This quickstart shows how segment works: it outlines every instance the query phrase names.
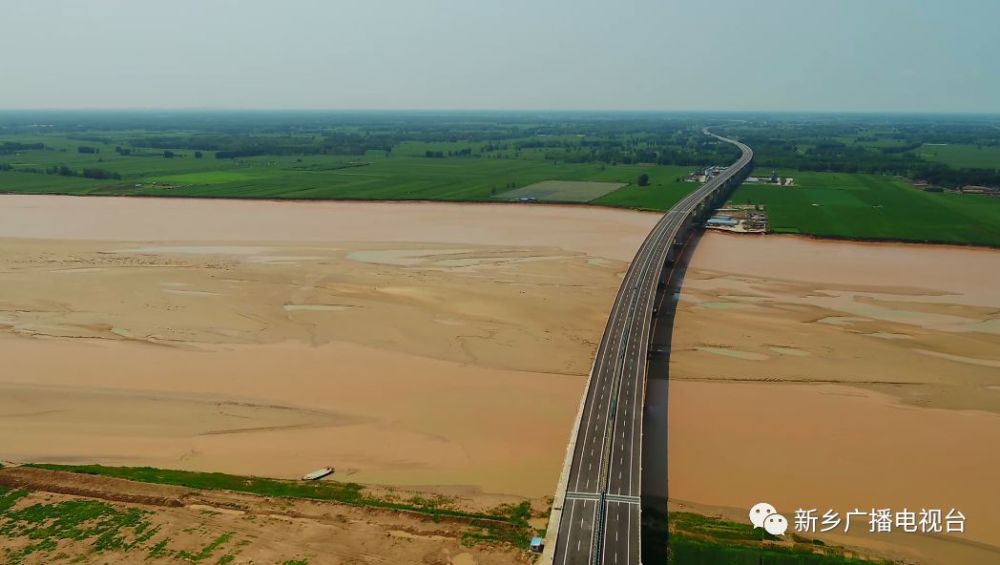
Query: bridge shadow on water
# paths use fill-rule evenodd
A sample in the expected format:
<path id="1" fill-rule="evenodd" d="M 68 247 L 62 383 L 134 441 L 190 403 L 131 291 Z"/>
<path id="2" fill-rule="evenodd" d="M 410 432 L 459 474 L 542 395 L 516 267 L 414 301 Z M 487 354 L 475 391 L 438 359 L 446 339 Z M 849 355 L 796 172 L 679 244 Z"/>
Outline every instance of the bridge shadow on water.
<path id="1" fill-rule="evenodd" d="M 668 486 L 668 448 L 667 425 L 671 347 L 679 296 L 691 257 L 702 234 L 700 227 L 691 230 L 683 248 L 674 261 L 674 265 L 665 267 L 661 285 L 656 298 L 657 309 L 654 323 L 643 417 L 642 460 L 642 562 L 648 564 L 662 564 L 667 562 L 668 534 L 667 514 Z"/>

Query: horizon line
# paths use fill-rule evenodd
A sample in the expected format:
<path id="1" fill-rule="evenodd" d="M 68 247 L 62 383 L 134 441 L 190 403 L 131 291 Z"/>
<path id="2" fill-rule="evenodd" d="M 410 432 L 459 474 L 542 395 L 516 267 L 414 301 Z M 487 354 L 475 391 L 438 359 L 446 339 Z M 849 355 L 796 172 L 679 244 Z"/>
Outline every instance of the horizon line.
<path id="1" fill-rule="evenodd" d="M 1000 111 L 926 110 L 917 111 L 887 110 L 737 110 L 705 109 L 584 109 L 528 108 L 521 109 L 487 108 L 305 108 L 285 107 L 281 108 L 249 107 L 245 108 L 231 107 L 224 108 L 204 107 L 165 107 L 150 106 L 146 107 L 85 107 L 63 108 L 44 107 L 26 108 L 8 108 L 0 107 L 0 113 L 38 112 L 149 112 L 236 113 L 240 112 L 255 113 L 273 112 L 306 113 L 465 113 L 473 114 L 498 113 L 514 114 L 523 113 L 606 114 L 767 114 L 788 115 L 805 114 L 822 115 L 887 115 L 910 116 L 981 116 L 1000 117 Z"/>

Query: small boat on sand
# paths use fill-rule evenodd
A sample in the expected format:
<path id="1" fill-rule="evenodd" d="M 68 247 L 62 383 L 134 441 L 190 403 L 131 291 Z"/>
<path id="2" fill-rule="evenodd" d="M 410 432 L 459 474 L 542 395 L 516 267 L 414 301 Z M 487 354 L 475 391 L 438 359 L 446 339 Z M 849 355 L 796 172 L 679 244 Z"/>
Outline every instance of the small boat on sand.
<path id="1" fill-rule="evenodd" d="M 334 467 L 326 467 L 321 469 L 311 472 L 303 476 L 301 480 L 306 480 L 311 481 L 318 480 L 328 476 L 334 473 Z"/>

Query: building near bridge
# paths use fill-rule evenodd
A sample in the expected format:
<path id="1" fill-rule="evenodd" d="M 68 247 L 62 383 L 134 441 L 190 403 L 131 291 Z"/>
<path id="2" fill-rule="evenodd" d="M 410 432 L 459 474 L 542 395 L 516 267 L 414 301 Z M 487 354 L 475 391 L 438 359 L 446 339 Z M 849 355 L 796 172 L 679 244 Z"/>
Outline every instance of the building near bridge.
<path id="1" fill-rule="evenodd" d="M 740 222 L 734 218 L 723 216 L 716 216 L 709 219 L 706 223 L 707 227 L 734 227 Z"/>
<path id="2" fill-rule="evenodd" d="M 716 209 L 712 216 L 705 223 L 705 228 L 740 233 L 765 233 L 768 228 L 768 219 L 766 210 L 763 205 L 745 204 L 727 204 L 726 207 Z"/>
<path id="3" fill-rule="evenodd" d="M 1000 188 L 983 186 L 977 185 L 964 185 L 960 190 L 961 193 L 966 194 L 1000 194 Z"/>

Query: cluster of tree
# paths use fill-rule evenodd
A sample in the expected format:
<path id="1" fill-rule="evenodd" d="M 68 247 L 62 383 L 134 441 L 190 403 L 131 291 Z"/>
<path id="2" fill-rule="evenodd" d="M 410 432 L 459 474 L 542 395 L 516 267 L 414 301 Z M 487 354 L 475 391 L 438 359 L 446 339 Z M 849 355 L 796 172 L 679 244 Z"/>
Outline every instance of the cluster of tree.
<path id="1" fill-rule="evenodd" d="M 925 180 L 933 185 L 951 188 L 957 188 L 968 185 L 990 186 L 995 187 L 1000 186 L 1000 170 L 976 168 L 970 169 L 954 169 L 940 163 L 927 163 L 917 167 L 903 175 L 916 180 Z"/>
<path id="2" fill-rule="evenodd" d="M 253 144 L 232 149 L 216 150 L 215 155 L 217 159 L 230 159 L 250 157 L 264 155 L 273 155 L 277 156 L 288 155 L 318 155 L 322 154 L 339 155 L 353 155 L 360 156 L 364 155 L 370 150 L 390 151 L 391 149 L 380 146 L 369 146 L 364 144 L 352 145 L 333 145 L 320 143 L 315 145 L 287 145 L 260 143 Z M 203 149 L 211 150 L 213 148 L 207 147 Z"/>
<path id="3" fill-rule="evenodd" d="M 42 143 L 25 143 L 4 141 L 0 146 L 0 154 L 13 154 L 18 152 L 36 150 L 44 150 L 46 146 Z"/>
<path id="4" fill-rule="evenodd" d="M 881 174 L 897 175 L 916 180 L 925 180 L 932 184 L 952 188 L 968 185 L 1000 186 L 1000 170 L 988 169 L 956 169 L 944 164 L 925 160 L 911 150 L 923 144 L 877 148 L 826 141 L 803 147 L 798 144 L 771 137 L 748 136 L 743 139 L 754 148 L 754 159 L 756 164 L 763 167 L 786 168 L 808 171 Z"/>
<path id="5" fill-rule="evenodd" d="M 140 136 L 129 139 L 129 143 L 135 147 L 163 150 L 187 149 L 200 152 L 213 150 L 217 159 L 232 159 L 268 155 L 316 155 L 320 154 L 363 155 L 369 151 L 377 150 L 389 153 L 398 141 L 379 134 L 367 132 L 351 132 L 326 131 L 308 135 L 261 135 L 248 133 L 230 134 L 203 132 L 192 134 L 169 134 Z"/>
<path id="6" fill-rule="evenodd" d="M 403 142 L 454 142 L 481 143 L 479 153 L 488 154 L 510 149 L 564 148 L 579 140 L 597 140 L 620 145 L 632 137 L 651 136 L 660 141 L 676 136 L 692 135 L 690 119 L 637 115 L 628 117 L 592 114 L 554 115 L 505 113 L 474 115 L 465 113 L 441 114 L 324 114 L 320 113 L 282 114 L 259 113 L 241 116 L 237 121 L 235 113 L 222 115 L 174 115 L 173 131 L 168 131 L 156 116 L 132 116 L 136 123 L 133 129 L 147 129 L 144 134 L 131 136 L 127 141 L 136 148 L 215 151 L 218 158 L 228 159 L 264 155 L 300 155 L 323 154 L 361 155 L 374 150 L 389 153 Z M 126 115 L 116 115 L 117 119 L 129 122 Z M 473 149 L 466 154 L 459 153 L 451 156 L 472 156 Z M 154 128 L 148 121 L 155 121 L 159 124 Z"/>
<path id="7" fill-rule="evenodd" d="M 165 156 L 191 151 L 196 158 L 211 150 L 220 160 L 267 155 L 362 155 L 372 150 L 389 154 L 402 143 L 461 143 L 469 149 L 423 153 L 430 158 L 481 156 L 499 157 L 501 152 L 537 151 L 553 162 L 595 162 L 603 165 L 645 163 L 690 166 L 732 163 L 739 151 L 702 134 L 702 125 L 726 123 L 724 131 L 754 146 L 756 163 L 769 168 L 790 168 L 806 170 L 897 174 L 946 186 L 969 184 L 998 185 L 997 172 L 985 169 L 954 169 L 922 159 L 916 149 L 925 143 L 1000 145 L 1000 122 L 980 117 L 951 117 L 765 114 L 740 116 L 745 122 L 726 116 L 639 113 L 507 112 L 346 113 L 326 112 L 132 112 L 96 113 L 65 111 L 0 114 L 0 133 L 36 134 L 38 124 L 82 142 L 120 144 L 114 150 L 121 155 Z M 0 155 L 47 148 L 41 143 L 0 142 Z"/>
<path id="8" fill-rule="evenodd" d="M 45 172 L 49 174 L 71 177 L 77 177 L 81 176 L 86 178 L 102 180 L 112 179 L 119 180 L 122 178 L 120 173 L 98 168 L 84 168 L 80 173 L 65 165 L 59 165 L 48 168 Z"/>
<path id="9" fill-rule="evenodd" d="M 10 127 L 31 128 L 29 120 L 52 125 L 52 131 L 66 131 L 68 137 L 118 144 L 117 153 L 150 155 L 168 150 L 214 151 L 220 160 L 267 155 L 307 155 L 322 154 L 361 155 L 374 150 L 389 154 L 403 142 L 459 142 L 469 144 L 469 148 L 444 153 L 450 157 L 468 157 L 477 154 L 497 156 L 500 151 L 552 150 L 556 160 L 616 163 L 651 162 L 692 162 L 698 165 L 716 161 L 709 156 L 694 159 L 689 154 L 701 151 L 688 141 L 703 136 L 694 125 L 700 122 L 691 117 L 644 114 L 557 113 L 534 112 L 528 113 L 501 112 L 472 114 L 463 112 L 403 113 L 244 112 L 220 113 L 196 112 L 91 114 L 69 112 L 32 116 L 17 116 L 13 123 L 0 120 L 0 131 Z"/>
<path id="10" fill-rule="evenodd" d="M 924 143 L 920 141 L 908 143 L 904 145 L 882 147 L 878 150 L 886 155 L 907 153 L 920 148 Z"/>
<path id="11" fill-rule="evenodd" d="M 13 170 L 13 166 L 9 164 L 5 163 L 0 163 L 0 171 L 9 171 Z"/>
<path id="12" fill-rule="evenodd" d="M 814 140 L 811 144 L 806 144 L 763 135 L 759 137 L 755 135 L 741 138 L 754 149 L 754 160 L 760 166 L 816 171 L 882 173 L 908 169 L 922 160 L 914 153 L 887 153 L 861 145 L 849 145 L 840 142 L 821 140 Z"/>
<path id="13" fill-rule="evenodd" d="M 701 166 L 708 164 L 725 164 L 736 160 L 739 156 L 739 150 L 730 145 L 719 142 L 676 146 L 670 145 L 630 147 L 609 142 L 598 146 L 591 145 L 589 148 L 581 146 L 545 151 L 545 159 L 550 160 L 574 163 L 637 164 L 644 163 L 666 165 Z"/>
<path id="14" fill-rule="evenodd" d="M 446 153 L 440 150 L 426 150 L 424 154 L 425 158 L 464 157 L 471 157 L 473 153 L 471 148 L 464 148 L 459 150 L 451 150 Z"/>
<path id="15" fill-rule="evenodd" d="M 761 166 L 827 172 L 864 173 L 897 175 L 949 188 L 971 185 L 1000 186 L 1000 171 L 993 169 L 957 168 L 924 159 L 917 150 L 928 143 L 976 145 L 980 147 L 1000 145 L 1000 127 L 988 120 L 974 117 L 910 116 L 814 116 L 808 119 L 798 117 L 772 118 L 766 121 L 750 121 L 743 124 L 727 126 L 726 131 L 739 137 L 754 148 L 756 163 Z"/>
<path id="16" fill-rule="evenodd" d="M 109 144 L 114 142 L 108 136 L 83 133 L 71 133 L 66 136 L 70 140 L 84 141 L 98 143 L 104 143 Z"/>
<path id="17" fill-rule="evenodd" d="M 103 180 L 110 179 L 120 180 L 122 177 L 120 173 L 98 168 L 84 168 L 82 172 L 82 176 L 87 178 Z"/>
<path id="18" fill-rule="evenodd" d="M 100 149 L 98 148 L 87 146 L 78 146 L 77 149 L 78 153 L 83 154 L 96 154 L 100 152 Z"/>

